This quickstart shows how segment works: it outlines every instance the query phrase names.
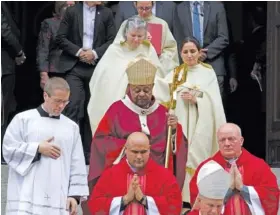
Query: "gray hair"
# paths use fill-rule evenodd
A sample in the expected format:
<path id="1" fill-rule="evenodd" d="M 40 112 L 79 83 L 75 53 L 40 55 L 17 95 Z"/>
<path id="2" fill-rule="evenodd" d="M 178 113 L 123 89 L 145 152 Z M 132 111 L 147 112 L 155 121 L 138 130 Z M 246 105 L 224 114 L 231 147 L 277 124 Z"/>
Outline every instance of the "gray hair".
<path id="1" fill-rule="evenodd" d="M 145 21 L 140 17 L 136 15 L 134 16 L 133 16 L 127 19 L 127 22 L 126 22 L 124 30 L 123 35 L 126 41 L 127 37 L 127 33 L 132 29 L 144 29 L 145 31 L 145 38 L 147 35 L 147 25 L 146 21 Z"/>
<path id="2" fill-rule="evenodd" d="M 240 127 L 236 124 L 235 123 L 236 127 L 236 128 L 240 136 L 242 136 L 242 132 Z"/>
<path id="3" fill-rule="evenodd" d="M 220 131 L 220 130 L 227 126 L 227 127 L 230 126 L 231 128 L 235 128 L 238 134 L 238 135 L 242 136 L 242 132 L 241 129 L 237 124 L 233 123 L 226 123 L 222 125 L 221 125 L 218 130 L 217 133 L 218 135 Z"/>
<path id="4" fill-rule="evenodd" d="M 70 88 L 67 82 L 62 78 L 56 77 L 55 77 L 48 79 L 48 80 L 45 85 L 44 88 L 44 92 L 46 92 L 50 97 L 53 94 L 54 90 L 60 90 L 70 92 Z"/>

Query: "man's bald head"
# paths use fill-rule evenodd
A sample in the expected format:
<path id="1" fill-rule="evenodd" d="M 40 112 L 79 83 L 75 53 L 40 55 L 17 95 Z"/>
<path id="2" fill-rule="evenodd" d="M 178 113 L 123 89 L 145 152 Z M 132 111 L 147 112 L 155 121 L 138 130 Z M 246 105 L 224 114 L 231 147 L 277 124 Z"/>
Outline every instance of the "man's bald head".
<path id="1" fill-rule="evenodd" d="M 149 140 L 146 134 L 145 134 L 141 132 L 135 132 L 131 134 L 130 134 L 127 139 L 126 143 L 126 147 L 128 147 L 132 146 L 136 144 L 138 145 L 141 144 L 139 145 L 149 146 L 150 144 L 149 145 Z"/>
<path id="2" fill-rule="evenodd" d="M 217 136 L 219 144 L 219 148 L 222 155 L 224 157 L 227 159 L 233 159 L 239 157 L 241 153 L 244 140 L 243 136 L 242 138 L 241 130 L 239 126 L 233 123 L 226 123 L 220 127 L 217 133 Z"/>
<path id="3" fill-rule="evenodd" d="M 145 166 L 149 158 L 150 148 L 149 137 L 148 139 L 147 135 L 141 132 L 135 132 L 131 134 L 130 134 L 125 145 L 126 150 L 125 151 L 127 159 L 130 165 L 138 170 L 143 169 Z"/>

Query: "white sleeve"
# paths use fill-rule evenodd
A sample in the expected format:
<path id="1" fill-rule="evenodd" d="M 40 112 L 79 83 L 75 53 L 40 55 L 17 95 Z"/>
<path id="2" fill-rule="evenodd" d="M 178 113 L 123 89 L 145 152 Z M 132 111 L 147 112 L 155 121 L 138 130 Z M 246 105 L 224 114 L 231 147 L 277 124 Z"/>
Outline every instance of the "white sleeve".
<path id="1" fill-rule="evenodd" d="M 79 57 L 80 54 L 83 49 L 81 47 L 75 55 L 75 56 Z"/>
<path id="2" fill-rule="evenodd" d="M 24 134 L 29 131 L 24 130 L 24 123 L 20 116 L 16 115 L 9 125 L 4 136 L 3 143 L 3 156 L 9 167 L 11 168 L 19 174 L 23 176 L 27 174 L 33 165 L 32 163 L 36 155 L 38 147 L 40 143 L 38 142 L 25 142 Z"/>
<path id="3" fill-rule="evenodd" d="M 157 207 L 155 202 L 153 198 L 149 196 L 147 196 L 147 202 L 148 206 L 147 215 L 156 215 L 160 214 Z"/>
<path id="4" fill-rule="evenodd" d="M 110 210 L 109 214 L 112 215 L 122 215 L 123 213 L 124 212 L 120 212 L 121 201 L 122 197 L 120 196 L 121 197 L 117 197 L 113 198 L 113 199 L 110 206 Z"/>
<path id="5" fill-rule="evenodd" d="M 68 196 L 77 196 L 81 197 L 80 201 L 82 201 L 86 200 L 88 195 L 89 195 L 89 190 L 87 176 L 88 176 L 86 168 L 85 159 L 83 151 L 79 128 L 76 124 L 75 126 L 74 135 L 74 141 L 72 150 L 71 155 L 70 177 L 68 193 Z"/>
<path id="6" fill-rule="evenodd" d="M 251 204 L 246 203 L 249 207 L 252 214 L 263 215 L 265 215 L 264 211 L 262 206 L 258 195 L 256 191 L 253 186 L 246 186 L 248 187 L 251 203 Z"/>
<path id="7" fill-rule="evenodd" d="M 97 60 L 98 58 L 98 56 L 95 50 L 92 50 L 92 52 L 94 55 L 95 59 L 93 60 Z"/>

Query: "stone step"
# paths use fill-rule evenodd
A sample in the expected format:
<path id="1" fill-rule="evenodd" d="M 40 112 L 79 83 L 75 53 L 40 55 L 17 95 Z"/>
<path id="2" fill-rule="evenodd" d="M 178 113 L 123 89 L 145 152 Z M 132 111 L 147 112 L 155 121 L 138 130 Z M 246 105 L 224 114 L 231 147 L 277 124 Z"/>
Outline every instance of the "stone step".
<path id="1" fill-rule="evenodd" d="M 8 173 L 8 169 L 6 165 L 1 165 L 1 199 L 1 215 L 5 215 L 6 200 L 7 192 Z M 280 168 L 275 168 L 271 170 L 276 174 L 278 180 L 278 184 L 280 187 Z M 82 212 L 80 207 L 79 210 L 78 215 L 82 215 Z M 278 215 L 280 215 L 280 209 L 278 212 Z"/>

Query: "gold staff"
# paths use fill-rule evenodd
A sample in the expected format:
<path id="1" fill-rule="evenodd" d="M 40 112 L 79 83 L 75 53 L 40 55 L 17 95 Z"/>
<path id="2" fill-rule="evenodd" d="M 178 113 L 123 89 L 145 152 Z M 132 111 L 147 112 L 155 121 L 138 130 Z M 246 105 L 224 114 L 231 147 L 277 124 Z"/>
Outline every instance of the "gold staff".
<path id="1" fill-rule="evenodd" d="M 177 94 L 176 90 L 178 86 L 186 82 L 188 68 L 186 64 L 183 64 L 174 69 L 174 73 L 172 82 L 169 86 L 170 90 L 170 101 L 168 105 L 169 110 L 169 114 L 174 114 L 176 106 L 176 102 Z M 165 168 L 168 168 L 169 162 L 169 157 L 171 152 L 172 136 L 172 127 L 170 126 L 168 126 L 168 133 L 166 150 L 165 163 Z M 183 73 L 179 81 L 179 75 L 182 69 L 183 69 Z"/>

